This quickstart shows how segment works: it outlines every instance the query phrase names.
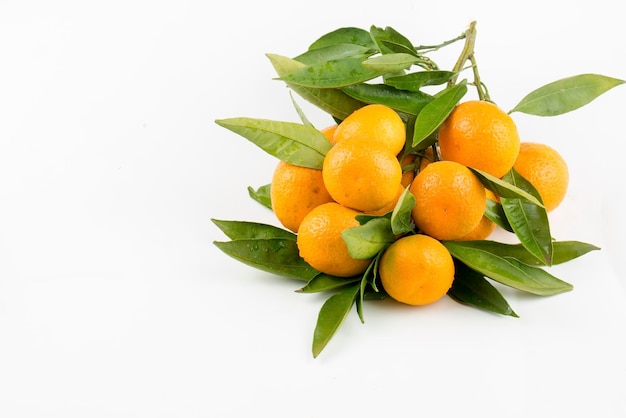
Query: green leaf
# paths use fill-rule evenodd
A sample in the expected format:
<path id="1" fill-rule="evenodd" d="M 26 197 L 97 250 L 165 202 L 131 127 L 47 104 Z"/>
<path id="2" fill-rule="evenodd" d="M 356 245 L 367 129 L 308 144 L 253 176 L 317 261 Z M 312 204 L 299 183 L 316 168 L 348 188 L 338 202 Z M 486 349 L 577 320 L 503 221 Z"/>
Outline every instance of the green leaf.
<path id="1" fill-rule="evenodd" d="M 270 194 L 271 184 L 267 184 L 257 188 L 256 190 L 249 185 L 247 189 L 250 197 L 262 205 L 271 210 L 272 208 L 271 199 Z"/>
<path id="2" fill-rule="evenodd" d="M 474 270 L 481 273 L 491 279 L 516 289 L 538 295 L 545 296 L 552 295 L 572 290 L 572 285 L 561 280 L 549 274 L 540 268 L 528 266 L 512 258 L 506 258 L 482 249 L 473 247 L 462 241 L 443 241 L 443 243 L 450 252 L 452 256 Z"/>
<path id="3" fill-rule="evenodd" d="M 324 89 L 303 87 L 295 84 L 286 83 L 289 88 L 298 94 L 303 98 L 338 120 L 342 120 L 356 110 L 365 104 L 349 96 L 338 89 Z M 279 77 L 304 68 L 306 65 L 290 58 L 274 54 L 266 54 Z"/>
<path id="4" fill-rule="evenodd" d="M 334 44 L 319 48 L 309 50 L 293 59 L 307 65 L 311 65 L 311 64 L 351 57 L 363 60 L 373 53 L 372 49 L 361 45 L 344 43 L 342 44 Z"/>
<path id="5" fill-rule="evenodd" d="M 391 27 L 387 26 L 384 29 L 373 25 L 370 28 L 370 34 L 371 38 L 376 44 L 382 54 L 405 53 L 417 56 L 416 50 L 409 39 Z"/>
<path id="6" fill-rule="evenodd" d="M 332 296 L 324 303 L 319 312 L 314 332 L 312 348 L 313 357 L 315 358 L 320 354 L 330 341 L 350 311 L 355 302 L 355 300 L 360 289 L 360 284 L 357 284 L 347 287 Z"/>
<path id="7" fill-rule="evenodd" d="M 294 72 L 283 75 L 279 79 L 284 81 L 289 84 L 294 84 L 306 87 L 315 88 L 339 88 L 367 81 L 378 77 L 379 73 L 371 69 L 364 66 L 361 58 L 347 58 L 334 60 L 308 65 Z"/>
<path id="8" fill-rule="evenodd" d="M 478 241 L 465 241 L 461 244 L 464 246 L 491 253 L 503 258 L 513 258 L 525 264 L 532 266 L 543 266 L 545 265 L 532 254 L 521 244 L 512 244 L 504 243 L 488 240 L 482 240 Z M 600 248 L 591 244 L 578 241 L 553 241 L 553 260 L 552 265 L 561 264 L 572 260 L 592 251 L 600 250 Z"/>
<path id="9" fill-rule="evenodd" d="M 536 197 L 530 193 L 502 179 L 500 179 L 486 172 L 471 167 L 467 167 L 476 174 L 483 185 L 485 187 L 501 198 L 522 198 L 527 200 L 538 206 L 543 207 L 543 203 Z"/>
<path id="10" fill-rule="evenodd" d="M 558 80 L 543 86 L 533 91 L 523 98 L 509 113 L 518 112 L 540 116 L 554 116 L 563 114 L 579 108 L 587 104 L 614 87 L 626 82 L 623 80 L 596 74 L 582 74 Z"/>
<path id="11" fill-rule="evenodd" d="M 352 27 L 343 27 L 324 34 L 316 40 L 309 46 L 309 50 L 317 49 L 339 44 L 353 44 L 358 45 L 372 49 L 377 47 L 376 46 L 371 37 L 369 31 L 360 28 Z"/>
<path id="12" fill-rule="evenodd" d="M 235 118 L 216 120 L 217 124 L 242 136 L 271 155 L 290 164 L 317 169 L 321 169 L 326 152 L 331 148 L 330 142 L 321 132 L 313 127 L 297 123 L 276 121 L 241 117 Z"/>
<path id="13" fill-rule="evenodd" d="M 267 239 L 238 239 L 231 241 L 222 242 L 214 241 L 213 243 L 223 252 L 233 258 L 247 265 L 266 272 L 299 280 L 308 281 L 320 273 L 309 265 L 300 257 L 296 241 L 292 239 L 280 238 L 271 238 Z"/>
<path id="14" fill-rule="evenodd" d="M 413 147 L 417 147 L 423 141 L 430 137 L 446 119 L 461 99 L 463 98 L 467 91 L 467 86 L 464 81 L 446 90 L 440 95 L 426 105 L 418 115 L 415 124 L 413 136 Z"/>
<path id="15" fill-rule="evenodd" d="M 341 235 L 347 246 L 349 255 L 355 259 L 369 259 L 375 256 L 381 250 L 394 241 L 395 239 L 391 229 L 391 224 L 389 219 L 384 217 L 377 217 L 360 226 L 352 227 L 343 231 Z"/>
<path id="16" fill-rule="evenodd" d="M 355 99 L 369 104 L 376 103 L 385 105 L 395 110 L 413 115 L 417 115 L 424 107 L 427 104 L 433 100 L 433 97 L 423 92 L 413 92 L 402 90 L 383 84 L 374 84 L 362 83 L 342 88 L 342 91 Z"/>
<path id="17" fill-rule="evenodd" d="M 509 223 L 514 232 L 524 247 L 539 260 L 548 266 L 552 264 L 553 248 L 549 222 L 547 213 L 545 209 L 525 199 L 501 197 L 502 207 Z M 507 182 L 514 185 L 536 197 L 539 201 L 541 199 L 536 189 L 525 179 L 513 169 L 502 178 Z"/>
<path id="18" fill-rule="evenodd" d="M 362 65 L 380 74 L 396 73 L 408 69 L 419 61 L 414 55 L 403 53 L 391 53 L 389 54 L 381 55 L 369 58 L 363 61 Z"/>
<path id="19" fill-rule="evenodd" d="M 244 239 L 267 239 L 278 238 L 289 239 L 295 241 L 296 239 L 296 235 L 290 231 L 271 225 L 248 221 L 238 221 L 211 219 L 212 222 L 228 237 L 233 240 Z"/>
<path id="20" fill-rule="evenodd" d="M 398 202 L 392 211 L 391 220 L 391 227 L 393 234 L 402 234 L 413 230 L 412 217 L 412 210 L 416 203 L 415 197 L 413 195 L 409 190 L 409 186 L 407 186 L 399 198 Z"/>
<path id="21" fill-rule="evenodd" d="M 436 70 L 438 71 L 422 71 L 396 76 L 388 76 L 385 80 L 385 84 L 399 89 L 416 92 L 421 91 L 420 89 L 425 86 L 440 85 L 445 84 L 458 73 L 450 71 Z"/>
<path id="22" fill-rule="evenodd" d="M 351 284 L 362 281 L 360 277 L 350 277 L 352 278 L 339 277 L 321 273 L 312 279 L 303 287 L 297 290 L 298 293 L 316 293 L 326 291 L 339 289 Z"/>
<path id="23" fill-rule="evenodd" d="M 514 317 L 518 317 L 506 300 L 501 294 L 482 274 L 471 269 L 464 264 L 457 261 L 455 264 L 455 278 L 452 285 L 447 294 L 454 300 L 460 303 L 478 308 L 483 310 Z"/>
<path id="24" fill-rule="evenodd" d="M 500 227 L 509 232 L 514 232 L 508 221 L 505 213 L 503 208 L 501 204 L 491 199 L 487 199 L 486 209 L 485 210 L 484 215 L 493 222 Z"/>

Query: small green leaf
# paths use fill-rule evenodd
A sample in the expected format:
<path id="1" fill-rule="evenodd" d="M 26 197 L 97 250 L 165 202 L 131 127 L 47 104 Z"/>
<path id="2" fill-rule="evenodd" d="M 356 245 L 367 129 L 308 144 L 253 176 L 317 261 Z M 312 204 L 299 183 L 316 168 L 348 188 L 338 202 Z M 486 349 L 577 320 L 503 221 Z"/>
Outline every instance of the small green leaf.
<path id="1" fill-rule="evenodd" d="M 374 84 L 362 83 L 342 88 L 342 91 L 355 99 L 369 104 L 376 103 L 385 105 L 395 110 L 413 115 L 417 115 L 426 105 L 433 100 L 433 97 L 424 92 L 413 92 L 402 90 L 383 84 Z"/>
<path id="2" fill-rule="evenodd" d="M 451 287 L 447 293 L 452 299 L 460 303 L 488 311 L 503 315 L 508 315 L 514 317 L 518 317 L 506 300 L 502 295 L 482 274 L 471 269 L 464 264 L 457 261 L 455 263 L 455 278 Z"/>
<path id="3" fill-rule="evenodd" d="M 514 232 L 508 221 L 505 213 L 503 209 L 501 204 L 491 199 L 487 199 L 486 208 L 484 214 L 490 220 L 503 229 L 509 232 Z"/>
<path id="4" fill-rule="evenodd" d="M 417 57 L 416 51 L 411 42 L 408 38 L 389 26 L 382 28 L 372 25 L 370 28 L 370 34 L 371 38 L 376 44 L 381 53 L 385 54 L 402 53 L 410 54 Z"/>
<path id="5" fill-rule="evenodd" d="M 340 90 L 325 88 L 325 89 L 305 87 L 294 84 L 286 83 L 289 88 L 298 94 L 303 98 L 338 120 L 343 120 L 353 112 L 365 104 L 349 96 Z M 279 77 L 296 71 L 305 67 L 306 65 L 290 58 L 274 54 L 266 54 Z"/>
<path id="6" fill-rule="evenodd" d="M 324 303 L 319 312 L 314 332 L 312 348 L 313 357 L 316 358 L 325 348 L 341 325 L 354 304 L 361 285 L 359 283 L 347 287 L 332 296 Z"/>
<path id="7" fill-rule="evenodd" d="M 332 60 L 320 63 L 314 63 L 294 72 L 283 75 L 279 79 L 284 81 L 289 84 L 294 84 L 311 88 L 339 88 L 367 81 L 378 77 L 379 73 L 371 69 L 364 66 L 363 59 L 350 57 L 342 59 Z"/>
<path id="8" fill-rule="evenodd" d="M 267 184 L 257 188 L 256 190 L 249 185 L 247 189 L 250 197 L 257 202 L 271 210 L 272 208 L 271 199 L 270 194 L 271 184 Z"/>
<path id="9" fill-rule="evenodd" d="M 211 219 L 212 222 L 228 237 L 233 240 L 244 239 L 265 239 L 278 238 L 289 239 L 295 241 L 296 239 L 296 235 L 290 231 L 271 225 L 248 221 L 238 221 Z"/>
<path id="10" fill-rule="evenodd" d="M 380 74 L 384 74 L 397 73 L 407 69 L 419 61 L 414 55 L 403 53 L 389 53 L 391 54 L 380 55 L 366 59 L 363 63 L 363 66 L 372 70 Z"/>
<path id="11" fill-rule="evenodd" d="M 467 86 L 464 81 L 446 90 L 440 95 L 426 105 L 418 115 L 415 123 L 412 146 L 417 147 L 420 143 L 430 137 L 446 119 L 461 99 L 463 98 L 467 91 Z"/>
<path id="12" fill-rule="evenodd" d="M 341 235 L 347 246 L 349 255 L 355 259 L 369 259 L 373 257 L 382 249 L 394 241 L 395 238 L 391 229 L 390 219 L 383 217 L 377 217 L 360 226 L 349 228 L 343 231 Z"/>
<path id="13" fill-rule="evenodd" d="M 552 295 L 571 290 L 572 286 L 568 283 L 562 281 L 537 267 L 532 267 L 522 263 L 515 259 L 503 257 L 480 248 L 476 248 L 462 241 L 444 241 L 442 242 L 454 257 L 472 269 L 504 285 L 523 291 L 542 296 Z"/>
<path id="14" fill-rule="evenodd" d="M 309 46 L 309 50 L 312 50 L 340 44 L 353 44 L 372 49 L 377 48 L 371 37 L 370 32 L 361 28 L 351 27 L 343 27 L 324 34 L 316 40 Z"/>
<path id="15" fill-rule="evenodd" d="M 217 124 L 242 136 L 269 154 L 281 160 L 294 165 L 318 169 L 322 168 L 324 157 L 326 153 L 332 146 L 326 137 L 318 130 L 313 127 L 297 123 L 240 117 L 242 118 L 235 118 L 216 120 Z"/>
<path id="16" fill-rule="evenodd" d="M 552 265 L 553 246 L 548 217 L 545 208 L 539 206 L 525 199 L 515 198 L 501 197 L 502 206 L 509 224 L 520 241 L 527 249 L 531 253 L 547 266 Z M 525 179 L 513 169 L 503 177 L 504 181 L 516 186 L 541 200 L 539 194 L 532 184 Z"/>
<path id="17" fill-rule="evenodd" d="M 485 187 L 501 198 L 522 198 L 527 200 L 538 206 L 543 207 L 542 202 L 536 197 L 524 190 L 504 180 L 498 178 L 486 172 L 471 167 L 467 167 L 476 174 L 483 185 Z"/>
<path id="18" fill-rule="evenodd" d="M 371 48 L 355 44 L 342 43 L 344 44 L 334 44 L 319 48 L 309 50 L 293 59 L 307 65 L 333 60 L 351 57 L 355 58 L 364 59 L 373 54 L 373 52 Z"/>
<path id="19" fill-rule="evenodd" d="M 247 265 L 266 272 L 299 280 L 308 281 L 320 273 L 311 267 L 300 257 L 296 241 L 292 239 L 280 238 L 270 238 L 268 239 L 237 239 L 232 241 L 222 242 L 214 241 L 214 244 L 223 252 L 233 258 Z"/>
<path id="20" fill-rule="evenodd" d="M 416 92 L 421 91 L 420 89 L 425 86 L 440 85 L 444 84 L 454 77 L 457 73 L 450 71 L 436 70 L 438 71 L 422 71 L 396 76 L 390 76 L 385 79 L 385 84 L 399 89 Z"/>
<path id="21" fill-rule="evenodd" d="M 554 116 L 563 114 L 579 108 L 589 103 L 610 89 L 626 82 L 623 80 L 596 74 L 582 74 L 558 80 L 543 86 L 533 91 L 523 98 L 509 113 L 518 112 L 539 116 Z"/>
<path id="22" fill-rule="evenodd" d="M 408 185 L 401 195 L 397 203 L 392 212 L 391 219 L 391 227 L 393 234 L 402 234 L 413 230 L 412 217 L 412 210 L 416 203 L 415 197 L 413 195 L 409 190 Z"/>
<path id="23" fill-rule="evenodd" d="M 321 273 L 312 279 L 303 287 L 297 290 L 298 293 L 316 293 L 326 291 L 339 289 L 351 284 L 361 281 L 361 277 L 355 277 L 349 278 L 332 276 L 327 274 Z"/>

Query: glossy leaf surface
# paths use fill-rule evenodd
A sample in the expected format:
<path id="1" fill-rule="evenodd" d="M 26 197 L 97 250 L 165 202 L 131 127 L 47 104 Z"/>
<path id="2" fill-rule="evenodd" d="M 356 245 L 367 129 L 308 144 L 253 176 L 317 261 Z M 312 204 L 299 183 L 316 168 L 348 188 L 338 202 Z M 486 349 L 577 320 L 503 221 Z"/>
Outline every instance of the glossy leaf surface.
<path id="1" fill-rule="evenodd" d="M 331 296 L 323 305 L 319 312 L 314 332 L 312 348 L 313 357 L 316 358 L 327 345 L 337 331 L 354 304 L 360 288 L 359 283 L 348 287 Z"/>

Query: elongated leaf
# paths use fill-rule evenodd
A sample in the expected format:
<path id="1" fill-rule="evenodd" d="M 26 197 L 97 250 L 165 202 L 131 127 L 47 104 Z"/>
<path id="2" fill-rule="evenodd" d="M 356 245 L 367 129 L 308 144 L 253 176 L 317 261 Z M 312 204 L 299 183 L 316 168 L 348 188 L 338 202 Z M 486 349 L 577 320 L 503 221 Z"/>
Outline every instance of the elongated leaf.
<path id="1" fill-rule="evenodd" d="M 607 91 L 618 85 L 625 83 L 626 81 L 602 75 L 594 74 L 582 74 L 558 80 L 543 86 L 533 91 L 523 98 L 509 113 L 518 112 L 540 116 L 554 116 L 563 114 L 579 108 L 589 103 Z"/>
<path id="2" fill-rule="evenodd" d="M 315 88 L 339 88 L 367 81 L 375 78 L 380 75 L 378 72 L 364 66 L 361 58 L 345 58 L 343 59 L 332 60 L 321 63 L 314 63 L 294 72 L 283 75 L 279 79 L 284 81 L 289 84 L 294 84 L 306 87 Z"/>
<path id="3" fill-rule="evenodd" d="M 488 252 L 503 258 L 513 258 L 525 264 L 532 266 L 543 266 L 544 264 L 533 255 L 521 244 L 512 244 L 504 243 L 488 240 L 482 240 L 478 241 L 467 241 L 459 242 L 458 245 Z M 600 248 L 594 245 L 578 241 L 553 241 L 553 265 L 561 264 L 575 259 L 592 251 L 600 250 Z"/>
<path id="4" fill-rule="evenodd" d="M 326 153 L 332 146 L 326 137 L 318 130 L 313 127 L 297 123 L 276 121 L 263 119 L 243 118 L 235 118 L 216 120 L 217 124 L 242 136 L 271 155 L 281 160 L 294 165 L 318 169 L 322 168 L 324 157 Z"/>
<path id="5" fill-rule="evenodd" d="M 482 274 L 471 269 L 464 264 L 459 262 L 455 262 L 455 278 L 451 287 L 447 293 L 452 299 L 460 303 L 488 311 L 503 315 L 518 317 L 506 300 L 502 295 Z"/>
<path id="6" fill-rule="evenodd" d="M 358 283 L 342 290 L 332 296 L 324 303 L 319 312 L 317 322 L 314 331 L 312 349 L 314 359 L 320 354 L 330 341 L 350 311 L 354 303 L 360 288 Z"/>
<path id="7" fill-rule="evenodd" d="M 233 240 L 242 239 L 263 239 L 280 238 L 289 239 L 295 241 L 296 239 L 296 235 L 290 231 L 271 225 L 248 221 L 241 221 L 225 220 L 211 219 L 212 222 L 228 237 Z"/>
<path id="8" fill-rule="evenodd" d="M 419 61 L 415 56 L 404 53 L 393 53 L 389 54 L 381 55 L 369 58 L 363 61 L 363 66 L 380 74 L 385 74 L 396 73 L 408 69 Z"/>
<path id="9" fill-rule="evenodd" d="M 450 79 L 456 75 L 457 73 L 450 71 L 437 70 L 439 71 L 422 71 L 396 76 L 390 76 L 385 79 L 385 84 L 399 89 L 416 92 L 421 91 L 421 88 L 425 86 L 440 85 L 447 83 Z"/>
<path id="10" fill-rule="evenodd" d="M 401 195 L 397 203 L 392 212 L 391 219 L 391 227 L 393 234 L 402 234 L 413 230 L 412 218 L 412 214 L 411 212 L 416 203 L 415 197 L 413 195 L 409 190 L 408 185 Z"/>
<path id="11" fill-rule="evenodd" d="M 349 96 L 338 89 L 330 89 L 310 88 L 301 86 L 294 84 L 286 83 L 289 88 L 306 100 L 338 120 L 342 120 L 356 110 L 365 104 Z M 290 58 L 274 54 L 266 54 L 279 77 L 304 68 L 306 65 Z"/>
<path id="12" fill-rule="evenodd" d="M 342 91 L 355 99 L 369 104 L 376 103 L 385 105 L 399 111 L 413 115 L 417 115 L 424 107 L 427 104 L 433 100 L 433 97 L 424 92 L 413 92 L 400 90 L 384 84 L 371 84 L 363 83 L 342 88 Z"/>
<path id="13" fill-rule="evenodd" d="M 501 197 L 502 207 L 506 215 L 508 221 L 514 232 L 524 247 L 539 260 L 548 266 L 552 264 L 553 250 L 553 246 L 548 217 L 545 208 L 539 206 L 525 199 Z M 507 182 L 514 185 L 536 197 L 539 201 L 541 199 L 536 189 L 525 179 L 513 169 L 502 178 Z"/>
<path id="14" fill-rule="evenodd" d="M 293 59 L 307 65 L 333 60 L 351 57 L 358 58 L 362 60 L 373 54 L 373 50 L 370 48 L 355 44 L 342 43 L 344 44 L 335 44 L 324 47 L 309 50 Z"/>
<path id="15" fill-rule="evenodd" d="M 509 232 L 514 232 L 508 221 L 505 214 L 501 204 L 497 202 L 488 198 L 484 215 L 493 222 L 500 227 Z"/>
<path id="16" fill-rule="evenodd" d="M 298 293 L 316 293 L 326 291 L 339 289 L 348 285 L 361 281 L 361 277 L 357 277 L 349 278 L 332 276 L 327 274 L 321 273 L 312 279 L 303 287 L 297 290 Z"/>
<path id="17" fill-rule="evenodd" d="M 271 199 L 270 194 L 271 184 L 267 184 L 257 188 L 256 190 L 249 185 L 247 189 L 250 197 L 262 205 L 271 210 L 272 208 Z"/>
<path id="18" fill-rule="evenodd" d="M 413 147 L 418 147 L 421 142 L 425 140 L 438 129 L 461 99 L 463 98 L 467 91 L 466 83 L 462 82 L 446 90 L 440 95 L 426 105 L 418 115 L 415 124 L 413 136 Z"/>
<path id="19" fill-rule="evenodd" d="M 394 241 L 395 238 L 392 232 L 391 227 L 390 220 L 384 217 L 380 217 L 371 220 L 365 224 L 355 227 L 349 228 L 343 231 L 341 235 L 347 246 L 349 255 L 355 259 L 369 259 L 375 256 L 381 250 Z"/>
<path id="20" fill-rule="evenodd" d="M 488 189 L 501 198 L 505 197 L 508 198 L 522 198 L 527 200 L 538 206 L 543 207 L 543 203 L 538 198 L 524 190 L 509 182 L 498 178 L 486 172 L 471 167 L 467 167 L 476 174 L 483 185 Z"/>
<path id="21" fill-rule="evenodd" d="M 485 250 L 465 245 L 460 241 L 443 241 L 443 243 L 450 252 L 454 258 L 462 262 L 472 269 L 498 282 L 516 289 L 538 295 L 545 296 L 561 293 L 572 289 L 571 285 L 547 273 L 540 268 L 528 266 L 519 262 L 515 259 L 502 257 Z"/>
<path id="22" fill-rule="evenodd" d="M 373 25 L 370 28 L 370 35 L 380 50 L 382 54 L 405 53 L 417 56 L 417 54 L 410 40 L 405 36 L 401 34 L 393 28 L 388 26 L 384 28 L 377 27 Z"/>
<path id="23" fill-rule="evenodd" d="M 268 239 L 240 239 L 224 242 L 214 241 L 214 244 L 223 252 L 233 258 L 247 265 L 266 272 L 299 280 L 308 281 L 315 277 L 319 272 L 306 263 L 299 255 L 296 241 L 292 239 L 280 238 L 272 238 Z"/>
<path id="24" fill-rule="evenodd" d="M 323 35 L 316 40 L 309 46 L 309 50 L 321 48 L 339 44 L 354 44 L 373 49 L 377 47 L 376 46 L 371 37 L 370 32 L 361 28 L 351 27 L 342 27 L 327 33 Z"/>

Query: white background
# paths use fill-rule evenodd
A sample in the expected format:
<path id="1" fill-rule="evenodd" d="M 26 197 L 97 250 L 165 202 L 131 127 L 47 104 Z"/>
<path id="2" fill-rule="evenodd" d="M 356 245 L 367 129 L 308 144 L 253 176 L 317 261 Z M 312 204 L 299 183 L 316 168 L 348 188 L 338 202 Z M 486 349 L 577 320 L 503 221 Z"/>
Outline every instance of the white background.
<path id="1" fill-rule="evenodd" d="M 520 318 L 500 317 L 464 307 L 446 298 L 428 307 L 408 308 L 389 301 L 366 303 L 364 325 L 353 311 L 318 359 L 311 356 L 312 332 L 325 296 L 294 293 L 302 284 L 253 270 L 221 254 L 211 242 L 225 239 L 210 218 L 277 223 L 270 213 L 248 197 L 246 187 L 267 184 L 276 161 L 242 138 L 214 124 L 215 119 L 242 116 L 299 121 L 286 88 L 277 80 L 265 52 L 295 57 L 320 35 L 340 27 L 392 26 L 418 44 L 435 44 L 459 35 L 473 19 L 479 22 L 476 55 L 481 75 L 495 101 L 507 111 L 536 86 L 578 73 L 598 73 L 626 80 L 626 49 L 619 1 L 529 1 L 509 4 L 493 1 L 208 2 L 192 1 L 32 2 L 0 1 L 0 417 L 217 417 L 474 416 L 479 417 L 626 416 L 625 276 L 623 266 L 623 162 L 625 86 L 618 86 L 582 109 L 551 119 L 514 114 L 523 140 L 546 142 L 561 151 L 571 170 L 570 194 L 551 216 L 554 237 L 590 242 L 603 248 L 550 270 L 575 286 L 574 291 L 545 299 L 503 290 Z M 451 69 L 461 44 L 433 56 L 443 68 Z M 310 120 L 321 128 L 331 123 L 330 118 L 299 100 Z"/>

